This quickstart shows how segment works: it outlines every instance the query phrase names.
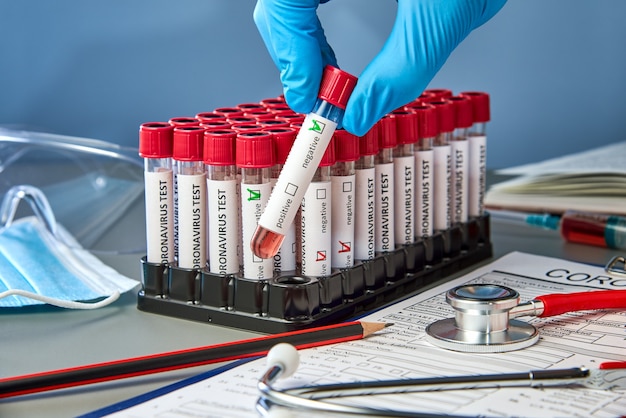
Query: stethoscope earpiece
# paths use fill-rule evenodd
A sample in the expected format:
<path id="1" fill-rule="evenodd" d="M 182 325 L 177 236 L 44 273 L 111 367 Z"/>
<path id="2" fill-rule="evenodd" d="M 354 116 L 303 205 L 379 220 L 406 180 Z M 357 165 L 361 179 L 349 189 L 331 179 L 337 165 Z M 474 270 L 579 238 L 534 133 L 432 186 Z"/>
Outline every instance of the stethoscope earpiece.
<path id="1" fill-rule="evenodd" d="M 455 310 L 455 317 L 437 321 L 426 327 L 426 340 L 439 347 L 455 351 L 478 353 L 492 353 L 512 351 L 525 348 L 536 343 L 539 337 L 538 330 L 533 326 L 522 321 L 511 319 L 509 314 L 511 310 L 519 305 L 520 297 L 518 292 L 505 286 L 489 284 L 461 285 L 446 292 L 446 300 Z"/>

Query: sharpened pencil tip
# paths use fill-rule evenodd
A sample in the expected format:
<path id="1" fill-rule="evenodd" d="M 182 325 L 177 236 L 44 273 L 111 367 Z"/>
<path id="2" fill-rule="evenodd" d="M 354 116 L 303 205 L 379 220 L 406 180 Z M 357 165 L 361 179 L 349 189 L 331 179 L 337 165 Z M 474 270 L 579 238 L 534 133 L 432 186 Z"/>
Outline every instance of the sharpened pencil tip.
<path id="1" fill-rule="evenodd" d="M 394 323 L 385 323 L 384 327 L 386 327 L 384 328 L 390 327 L 394 325 Z"/>

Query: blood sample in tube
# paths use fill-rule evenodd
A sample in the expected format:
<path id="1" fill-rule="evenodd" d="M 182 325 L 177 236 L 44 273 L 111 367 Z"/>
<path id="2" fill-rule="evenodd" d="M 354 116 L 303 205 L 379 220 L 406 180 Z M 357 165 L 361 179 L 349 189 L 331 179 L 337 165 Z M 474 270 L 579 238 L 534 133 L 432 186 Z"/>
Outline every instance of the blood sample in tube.
<path id="1" fill-rule="evenodd" d="M 341 121 L 349 97 L 356 83 L 357 78 L 335 67 L 326 66 L 324 70 L 317 101 L 312 112 L 307 115 L 299 132 L 275 186 L 267 206 L 259 220 L 259 224 L 250 244 L 255 255 L 262 258 L 271 258 L 277 253 L 287 231 L 294 219 L 306 191 L 337 126 Z"/>

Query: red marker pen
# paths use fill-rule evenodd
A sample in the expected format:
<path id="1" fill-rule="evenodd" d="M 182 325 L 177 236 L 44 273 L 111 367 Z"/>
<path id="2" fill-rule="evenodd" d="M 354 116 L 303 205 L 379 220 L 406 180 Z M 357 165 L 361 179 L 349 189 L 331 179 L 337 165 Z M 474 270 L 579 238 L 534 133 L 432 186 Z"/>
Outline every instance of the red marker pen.
<path id="1" fill-rule="evenodd" d="M 354 265 L 355 217 L 356 208 L 355 195 L 356 188 L 355 181 L 355 163 L 360 158 L 359 147 L 359 138 L 343 129 L 339 129 L 334 132 L 335 162 L 331 168 L 332 206 L 331 210 L 332 228 L 332 267 L 339 268 L 348 268 Z"/>
<path id="2" fill-rule="evenodd" d="M 472 103 L 473 124 L 469 131 L 469 182 L 468 186 L 469 190 L 469 216 L 472 217 L 482 216 L 485 212 L 484 205 L 484 198 L 486 190 L 486 165 L 487 149 L 486 125 L 490 118 L 490 101 L 488 93 L 478 92 L 464 92 L 459 95 L 469 97 Z"/>
<path id="3" fill-rule="evenodd" d="M 355 258 L 358 260 L 369 260 L 375 258 L 375 244 L 376 230 L 375 226 L 376 212 L 376 183 L 375 160 L 379 150 L 378 137 L 379 125 L 375 124 L 365 135 L 359 138 L 359 150 L 360 156 L 355 165 L 355 197 L 356 205 L 355 230 L 355 240 L 354 244 Z"/>
<path id="4" fill-rule="evenodd" d="M 271 258 L 276 254 L 284 238 L 286 232 L 292 223 L 305 193 L 318 166 L 335 129 L 341 121 L 349 96 L 356 84 L 356 77 L 328 65 L 324 70 L 317 101 L 312 112 L 308 114 L 298 134 L 281 174 L 278 179 L 266 208 L 259 220 L 259 224 L 252 240 L 251 245 L 255 254 L 263 258 Z"/>
<path id="5" fill-rule="evenodd" d="M 139 154 L 144 160 L 145 203 L 146 217 L 147 251 L 147 261 L 151 263 L 169 264 L 175 262 L 174 243 L 174 209 L 173 198 L 174 194 L 172 160 L 173 136 L 173 125 L 163 122 L 150 122 L 141 125 L 139 135 Z"/>
<path id="6" fill-rule="evenodd" d="M 270 171 L 274 161 L 272 138 L 269 133 L 258 131 L 242 132 L 237 134 L 236 145 L 236 164 L 241 170 L 241 204 L 240 209 L 242 224 L 243 258 L 243 277 L 250 279 L 270 279 L 273 275 L 273 258 L 264 259 L 256 256 L 248 245 L 257 226 L 258 220 L 265 207 L 271 192 L 272 186 L 270 178 Z"/>
<path id="7" fill-rule="evenodd" d="M 206 166 L 207 180 L 207 205 L 208 233 L 211 238 L 208 242 L 209 272 L 222 275 L 235 274 L 239 272 L 239 259 L 238 254 L 239 248 L 239 198 L 236 162 L 235 142 L 237 133 L 233 130 L 214 130 L 204 132 L 204 144 L 203 159 Z"/>
<path id="8" fill-rule="evenodd" d="M 395 188 L 394 192 L 395 200 L 394 206 L 395 210 L 395 236 L 396 244 L 403 245 L 409 244 L 415 241 L 415 190 L 415 145 L 418 140 L 417 117 L 415 113 L 405 110 L 397 110 L 391 113 L 390 117 L 395 119 L 397 144 L 394 150 L 394 174 Z"/>
<path id="9" fill-rule="evenodd" d="M 307 276 L 322 277 L 331 274 L 332 256 L 332 223 L 331 210 L 333 202 L 330 174 L 331 167 L 335 161 L 333 141 L 332 137 L 302 200 L 300 212 L 299 244 L 299 256 L 300 273 Z"/>
<path id="10" fill-rule="evenodd" d="M 264 130 L 272 135 L 274 149 L 275 163 L 271 170 L 271 177 L 272 187 L 274 187 L 296 138 L 297 132 L 296 128 L 286 127 L 280 127 L 276 128 L 264 128 Z M 296 226 L 294 222 L 286 232 L 285 237 L 278 252 L 274 257 L 274 270 L 283 272 L 296 270 L 296 254 L 297 250 L 296 239 Z"/>
<path id="11" fill-rule="evenodd" d="M 379 126 L 379 133 L 378 138 L 379 150 L 375 160 L 375 203 L 376 207 L 375 216 L 375 223 L 376 227 L 375 236 L 375 250 L 378 252 L 388 252 L 395 249 L 395 229 L 394 222 L 395 210 L 394 205 L 395 201 L 394 188 L 395 181 L 394 178 L 395 170 L 393 153 L 397 144 L 396 137 L 396 128 L 395 119 L 387 115 L 377 122 Z"/>
<path id="12" fill-rule="evenodd" d="M 178 267 L 192 269 L 201 269 L 205 267 L 207 262 L 206 243 L 206 179 L 205 170 L 202 158 L 204 128 L 197 126 L 181 126 L 174 129 L 173 159 L 175 164 L 176 172 L 177 200 L 176 199 L 178 230 Z"/>
<path id="13" fill-rule="evenodd" d="M 433 235 L 434 227 L 434 209 L 433 205 L 434 199 L 434 143 L 438 133 L 438 121 L 435 107 L 430 105 L 413 106 L 412 110 L 417 116 L 419 140 L 415 152 L 416 168 L 416 183 L 418 191 L 416 194 L 416 212 L 417 236 L 423 238 L 429 237 Z"/>

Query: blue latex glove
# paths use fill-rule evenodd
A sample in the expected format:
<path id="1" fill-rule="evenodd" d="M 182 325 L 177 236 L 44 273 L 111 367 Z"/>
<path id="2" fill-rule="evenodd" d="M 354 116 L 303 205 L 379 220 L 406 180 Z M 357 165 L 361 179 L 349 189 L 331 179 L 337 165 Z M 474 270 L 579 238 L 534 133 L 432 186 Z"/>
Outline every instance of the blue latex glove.
<path id="1" fill-rule="evenodd" d="M 343 121 L 343 127 L 354 134 L 363 135 L 385 114 L 413 100 L 419 96 L 456 47 L 471 31 L 484 23 L 499 11 L 507 0 L 398 0 L 397 16 L 391 34 L 378 54 L 363 71 L 347 105 Z M 274 62 L 279 70 L 287 103 L 294 111 L 305 114 L 310 112 L 316 100 L 323 68 L 327 64 L 338 66 L 334 53 L 327 41 L 316 12 L 321 0 L 258 0 L 254 13 L 254 20 Z"/>

